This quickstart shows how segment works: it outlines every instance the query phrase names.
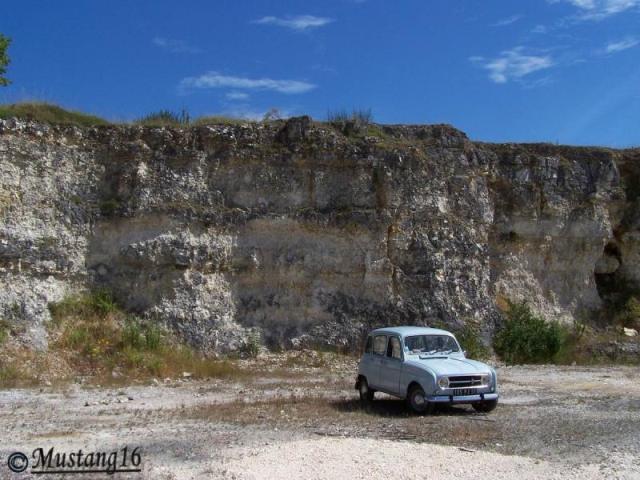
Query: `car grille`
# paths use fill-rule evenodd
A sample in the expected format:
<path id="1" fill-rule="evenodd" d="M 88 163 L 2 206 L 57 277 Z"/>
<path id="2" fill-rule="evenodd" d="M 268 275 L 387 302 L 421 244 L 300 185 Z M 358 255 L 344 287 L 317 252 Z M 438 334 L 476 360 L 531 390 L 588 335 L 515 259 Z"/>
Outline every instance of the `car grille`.
<path id="1" fill-rule="evenodd" d="M 449 376 L 449 388 L 454 389 L 459 388 L 472 387 L 476 387 L 487 386 L 483 384 L 481 375 L 473 375 L 471 376 Z"/>

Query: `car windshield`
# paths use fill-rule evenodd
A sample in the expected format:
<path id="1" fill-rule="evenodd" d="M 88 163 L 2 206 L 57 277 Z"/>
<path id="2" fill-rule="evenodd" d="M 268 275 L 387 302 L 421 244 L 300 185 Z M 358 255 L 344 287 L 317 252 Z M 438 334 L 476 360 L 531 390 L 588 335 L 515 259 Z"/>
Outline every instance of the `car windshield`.
<path id="1" fill-rule="evenodd" d="M 459 347 L 455 339 L 448 335 L 418 335 L 407 337 L 405 340 L 406 349 L 415 354 L 423 354 L 430 355 L 437 354 L 459 352 Z"/>

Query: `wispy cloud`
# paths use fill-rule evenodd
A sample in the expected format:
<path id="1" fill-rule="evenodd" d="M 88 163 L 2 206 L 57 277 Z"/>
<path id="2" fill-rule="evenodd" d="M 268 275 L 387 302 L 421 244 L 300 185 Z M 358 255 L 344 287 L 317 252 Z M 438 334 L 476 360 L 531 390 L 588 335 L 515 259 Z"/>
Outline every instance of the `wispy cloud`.
<path id="1" fill-rule="evenodd" d="M 179 86 L 182 91 L 193 89 L 228 88 L 239 90 L 267 90 L 285 94 L 298 94 L 305 93 L 316 88 L 316 85 L 304 81 L 294 80 L 278 80 L 267 78 L 260 78 L 256 79 L 224 75 L 212 71 L 196 77 L 186 77 L 181 81 Z"/>
<path id="2" fill-rule="evenodd" d="M 477 56 L 469 58 L 473 63 L 480 66 L 489 72 L 489 77 L 494 83 L 503 84 L 512 80 L 519 80 L 528 75 L 552 67 L 554 62 L 550 55 L 525 54 L 525 47 L 517 47 L 512 49 L 501 52 L 499 56 L 492 59 Z"/>
<path id="3" fill-rule="evenodd" d="M 600 53 L 607 54 L 611 54 L 619 52 L 635 47 L 640 44 L 640 40 L 634 37 L 628 37 L 620 41 L 608 43 L 605 48 L 600 51 Z"/>
<path id="4" fill-rule="evenodd" d="M 502 27 L 511 25 L 522 19 L 524 16 L 521 14 L 517 14 L 506 18 L 504 18 L 490 25 L 493 27 Z"/>
<path id="5" fill-rule="evenodd" d="M 537 24 L 531 31 L 532 33 L 537 34 L 546 34 L 548 31 L 549 30 L 547 26 L 541 24 Z"/>
<path id="6" fill-rule="evenodd" d="M 248 94 L 244 92 L 233 91 L 225 94 L 225 98 L 229 100 L 235 101 L 240 100 L 246 100 L 249 98 L 249 94 Z"/>
<path id="7" fill-rule="evenodd" d="M 161 37 L 155 37 L 151 40 L 153 44 L 158 47 L 164 49 L 173 53 L 189 53 L 191 54 L 202 53 L 202 49 L 191 45 L 184 41 L 183 40 L 169 39 Z"/>
<path id="8" fill-rule="evenodd" d="M 640 9 L 640 0 L 546 0 L 550 3 L 557 3 L 561 2 L 568 3 L 579 9 L 578 19 L 583 20 L 602 20 L 608 17 L 624 12 Z"/>
<path id="9" fill-rule="evenodd" d="M 333 19 L 324 17 L 319 17 L 311 15 L 300 15 L 296 16 L 290 16 L 285 18 L 273 16 L 266 16 L 253 21 L 252 23 L 264 25 L 273 25 L 288 28 L 297 31 L 301 31 L 321 27 L 333 22 Z"/>

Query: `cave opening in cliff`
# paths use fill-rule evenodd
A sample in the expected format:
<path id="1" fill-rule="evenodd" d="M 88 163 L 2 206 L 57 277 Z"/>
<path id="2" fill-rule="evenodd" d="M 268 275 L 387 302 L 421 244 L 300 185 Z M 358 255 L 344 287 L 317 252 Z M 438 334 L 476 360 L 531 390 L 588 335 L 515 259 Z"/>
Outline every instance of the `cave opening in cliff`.
<path id="1" fill-rule="evenodd" d="M 594 267 L 594 274 L 597 291 L 601 299 L 607 306 L 617 302 L 624 293 L 624 288 L 625 282 L 620 279 L 618 271 L 621 264 L 621 255 L 618 246 L 612 241 L 605 245 L 602 255 Z"/>

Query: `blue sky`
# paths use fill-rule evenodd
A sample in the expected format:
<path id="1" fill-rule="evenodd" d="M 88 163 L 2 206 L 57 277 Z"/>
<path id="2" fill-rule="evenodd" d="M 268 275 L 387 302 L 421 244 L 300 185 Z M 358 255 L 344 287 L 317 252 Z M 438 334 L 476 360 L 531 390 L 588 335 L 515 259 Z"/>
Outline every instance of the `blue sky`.
<path id="1" fill-rule="evenodd" d="M 131 120 L 158 109 L 186 109 L 194 116 L 216 114 L 259 117 L 272 107 L 287 115 L 307 114 L 322 120 L 330 110 L 370 108 L 379 123 L 450 123 L 466 132 L 472 139 L 488 141 L 538 141 L 619 146 L 640 145 L 640 0 L 322 0 L 251 0 L 169 1 L 165 0 L 51 1 L 20 0 L 4 10 L 0 20 L 0 31 L 13 38 L 8 76 L 14 84 L 0 90 L 0 103 L 34 99 L 51 101 L 118 120 Z"/>

